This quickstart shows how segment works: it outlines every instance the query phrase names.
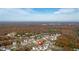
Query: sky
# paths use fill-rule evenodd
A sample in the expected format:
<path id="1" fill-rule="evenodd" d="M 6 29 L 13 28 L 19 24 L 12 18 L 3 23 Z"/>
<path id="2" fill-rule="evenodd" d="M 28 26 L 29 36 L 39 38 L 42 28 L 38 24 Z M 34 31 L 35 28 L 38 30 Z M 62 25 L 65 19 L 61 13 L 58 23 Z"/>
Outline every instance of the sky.
<path id="1" fill-rule="evenodd" d="M 65 22 L 79 22 L 79 9 L 77 8 L 0 8 L 0 22 L 11 21 L 39 21 L 52 22 L 62 22 L 60 21 Z"/>

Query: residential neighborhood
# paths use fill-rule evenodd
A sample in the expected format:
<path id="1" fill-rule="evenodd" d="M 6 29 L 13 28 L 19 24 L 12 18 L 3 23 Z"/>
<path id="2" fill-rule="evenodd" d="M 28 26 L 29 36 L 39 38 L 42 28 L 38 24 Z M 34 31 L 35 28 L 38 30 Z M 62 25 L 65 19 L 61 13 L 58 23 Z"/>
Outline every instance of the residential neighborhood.
<path id="1" fill-rule="evenodd" d="M 29 36 L 28 37 L 29 33 L 25 33 L 22 35 L 21 33 L 19 34 L 15 32 L 11 32 L 13 33 L 8 33 L 8 34 L 4 36 L 6 37 L 10 37 L 11 39 L 9 40 L 12 40 L 12 44 L 11 42 L 10 46 L 1 46 L 0 49 L 1 50 L 5 51 L 3 50 L 7 51 L 8 50 L 9 51 L 14 50 L 12 51 L 18 50 L 22 50 L 35 51 L 51 51 L 57 49 L 55 50 L 59 49 L 57 50 L 61 49 L 62 49 L 62 48 L 55 46 L 55 39 L 56 41 L 58 37 L 62 35 L 60 34 L 54 34 L 48 35 L 50 34 L 46 33 L 37 34 Z"/>

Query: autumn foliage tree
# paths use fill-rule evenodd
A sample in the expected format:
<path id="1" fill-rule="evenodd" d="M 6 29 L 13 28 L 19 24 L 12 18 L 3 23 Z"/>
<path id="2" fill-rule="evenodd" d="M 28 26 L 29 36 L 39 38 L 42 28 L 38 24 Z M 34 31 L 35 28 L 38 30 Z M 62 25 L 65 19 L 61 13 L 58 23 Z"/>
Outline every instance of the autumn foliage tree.
<path id="1" fill-rule="evenodd" d="M 67 35 L 61 35 L 60 38 L 59 36 L 57 41 L 56 39 L 56 45 L 63 48 L 64 50 L 69 51 L 70 50 L 71 51 L 72 49 L 73 51 L 76 46 L 75 42 L 75 38 L 73 36 Z"/>

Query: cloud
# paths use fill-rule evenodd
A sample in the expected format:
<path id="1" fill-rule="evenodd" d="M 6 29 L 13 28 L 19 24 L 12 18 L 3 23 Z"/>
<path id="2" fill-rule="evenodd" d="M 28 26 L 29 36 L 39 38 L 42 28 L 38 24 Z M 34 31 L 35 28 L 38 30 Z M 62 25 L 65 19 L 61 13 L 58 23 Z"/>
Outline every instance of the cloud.
<path id="1" fill-rule="evenodd" d="M 8 16 L 12 15 L 13 16 L 21 15 L 25 16 L 23 15 L 28 15 L 33 11 L 30 9 L 0 9 L 0 15 L 6 15 L 4 16 L 10 15 Z"/>
<path id="2" fill-rule="evenodd" d="M 8 9 L 0 9 L 0 21 L 19 21 L 24 20 L 22 21 L 26 20 L 24 18 L 28 17 L 32 12 L 32 9 L 26 8 L 28 9 L 17 9 L 19 8 L 15 9 L 11 8 L 12 9 L 6 8 Z"/>
<path id="3" fill-rule="evenodd" d="M 10 8 L 6 9 L 0 9 L 0 21 L 79 21 L 79 9 L 75 8 L 64 8 L 58 9 L 58 10 L 53 12 L 52 10 L 51 13 L 39 13 L 39 10 L 38 12 L 30 8 L 14 9 L 8 9 Z M 49 11 L 48 10 L 48 12 L 49 12 Z"/>
<path id="4" fill-rule="evenodd" d="M 75 8 L 69 8 L 71 9 L 67 8 L 63 8 L 65 9 L 60 9 L 56 11 L 53 13 L 52 12 L 49 14 L 36 14 L 31 16 L 30 19 L 35 19 L 39 21 L 73 21 L 71 22 L 75 21 L 79 21 L 79 9 Z"/>
<path id="5" fill-rule="evenodd" d="M 53 20 L 60 21 L 73 21 L 71 22 L 75 21 L 79 21 L 79 15 L 78 17 L 79 13 L 79 9 L 77 8 L 65 8 L 61 9 L 57 10 L 59 11 L 54 12 L 53 16 L 54 16 L 55 19 Z"/>
<path id="6" fill-rule="evenodd" d="M 68 9 L 70 8 L 63 8 L 65 9 L 60 9 L 57 11 L 53 13 L 56 14 L 64 14 L 69 13 L 67 14 L 71 13 L 76 12 L 78 11 L 79 13 L 79 9 L 73 8 Z"/>

